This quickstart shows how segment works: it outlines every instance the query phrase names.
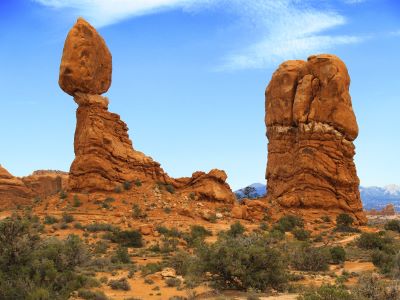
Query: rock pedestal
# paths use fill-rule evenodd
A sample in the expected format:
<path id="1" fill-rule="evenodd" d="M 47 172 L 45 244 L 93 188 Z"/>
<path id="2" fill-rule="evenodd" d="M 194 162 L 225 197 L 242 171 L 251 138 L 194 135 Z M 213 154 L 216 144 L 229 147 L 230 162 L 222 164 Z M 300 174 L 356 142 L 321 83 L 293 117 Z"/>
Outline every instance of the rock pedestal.
<path id="1" fill-rule="evenodd" d="M 359 188 L 359 183 L 353 158 L 355 154 L 354 140 L 358 134 L 358 128 L 349 93 L 350 79 L 345 65 L 338 57 L 331 55 L 310 56 L 307 61 L 288 61 L 280 65 L 274 73 L 266 91 L 266 113 L 265 122 L 267 127 L 268 147 L 268 159 L 266 175 L 268 193 L 267 197 L 285 207 L 290 208 L 303 208 L 320 209 L 328 212 L 346 212 L 353 215 L 360 223 L 367 221 L 362 209 Z"/>

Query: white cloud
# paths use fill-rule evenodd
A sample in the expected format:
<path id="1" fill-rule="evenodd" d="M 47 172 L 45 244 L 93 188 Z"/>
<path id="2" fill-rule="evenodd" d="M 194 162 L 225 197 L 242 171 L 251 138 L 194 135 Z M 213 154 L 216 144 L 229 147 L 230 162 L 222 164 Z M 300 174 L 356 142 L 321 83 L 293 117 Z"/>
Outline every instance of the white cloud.
<path id="1" fill-rule="evenodd" d="M 220 70 L 231 69 L 263 68 L 290 59 L 303 59 L 312 54 L 330 51 L 334 46 L 360 42 L 362 38 L 349 35 L 331 35 L 323 33 L 338 26 L 346 24 L 346 19 L 334 11 L 328 10 L 317 9 L 313 7 L 313 3 L 318 3 L 318 1 L 303 1 L 301 6 L 296 0 L 286 0 L 274 1 L 275 4 L 279 2 L 279 5 L 271 5 L 270 1 L 254 0 L 259 3 L 255 11 L 250 7 L 244 10 L 244 17 L 250 19 L 258 19 L 260 23 L 259 41 L 236 52 L 232 53 L 225 58 L 223 65 L 219 67 Z"/>
<path id="2" fill-rule="evenodd" d="M 349 35 L 335 35 L 326 33 L 327 31 L 346 24 L 346 19 L 331 8 L 322 8 L 321 1 L 315 0 L 112 0 L 32 0 L 56 9 L 70 9 L 82 16 L 97 27 L 113 24 L 128 18 L 173 9 L 182 9 L 186 11 L 201 10 L 212 8 L 221 10 L 226 13 L 234 14 L 241 26 L 236 26 L 242 30 L 248 30 L 248 35 L 253 37 L 254 42 L 249 42 L 240 49 L 233 51 L 224 58 L 219 70 L 227 70 L 253 68 L 263 68 L 287 59 L 303 59 L 311 54 L 328 51 L 334 47 L 340 45 L 360 42 L 362 38 Z M 348 2 L 360 2 L 364 0 L 344 0 Z"/>
<path id="3" fill-rule="evenodd" d="M 100 27 L 110 25 L 131 17 L 139 16 L 165 10 L 183 7 L 195 2 L 204 2 L 201 0 L 32 0 L 43 5 L 57 9 L 71 9 L 75 11 L 80 15 L 86 19 L 96 27 Z"/>

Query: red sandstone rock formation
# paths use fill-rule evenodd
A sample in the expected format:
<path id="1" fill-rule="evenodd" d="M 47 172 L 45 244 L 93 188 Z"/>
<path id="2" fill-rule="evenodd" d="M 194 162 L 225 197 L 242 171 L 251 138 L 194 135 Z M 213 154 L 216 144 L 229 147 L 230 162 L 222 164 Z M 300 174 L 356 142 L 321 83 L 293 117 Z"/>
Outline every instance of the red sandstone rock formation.
<path id="1" fill-rule="evenodd" d="M 111 56 L 104 41 L 92 26 L 82 19 L 78 20 L 68 35 L 64 47 L 60 70 L 59 84 L 64 91 L 73 96 L 75 101 L 78 105 L 77 114 L 77 125 L 75 133 L 74 145 L 75 157 L 70 169 L 69 182 L 69 190 L 76 192 L 112 191 L 123 182 L 139 180 L 143 183 L 153 184 L 159 182 L 170 185 L 185 192 L 191 191 L 196 193 L 199 199 L 222 201 L 232 202 L 235 197 L 226 182 L 226 175 L 223 171 L 213 170 L 207 174 L 200 172 L 194 173 L 192 178 L 171 179 L 153 159 L 134 149 L 128 135 L 128 128 L 118 115 L 108 111 L 108 99 L 100 95 L 108 90 L 111 83 Z"/>
<path id="2" fill-rule="evenodd" d="M 288 61 L 280 65 L 273 75 L 271 81 L 266 90 L 266 115 L 265 122 L 267 127 L 268 147 L 268 161 L 266 175 L 268 190 L 268 199 L 274 201 L 287 208 L 304 208 L 319 209 L 333 213 L 346 212 L 352 214 L 362 223 L 367 220 L 363 211 L 358 187 L 359 183 L 353 158 L 355 151 L 353 143 L 358 134 L 358 127 L 352 107 L 349 89 L 350 79 L 345 65 L 338 57 L 331 55 L 310 56 L 307 61 Z"/>
<path id="3" fill-rule="evenodd" d="M 31 175 L 21 178 L 23 182 L 28 188 L 32 190 L 35 195 L 43 198 L 59 193 L 62 190 L 67 188 L 68 173 L 57 171 L 43 170 L 39 170 L 32 173 Z"/>
<path id="4" fill-rule="evenodd" d="M 25 205 L 31 203 L 34 196 L 33 192 L 28 188 L 25 185 L 22 180 L 12 175 L 5 169 L 0 165 L 0 207 L 10 207 L 18 205 Z"/>

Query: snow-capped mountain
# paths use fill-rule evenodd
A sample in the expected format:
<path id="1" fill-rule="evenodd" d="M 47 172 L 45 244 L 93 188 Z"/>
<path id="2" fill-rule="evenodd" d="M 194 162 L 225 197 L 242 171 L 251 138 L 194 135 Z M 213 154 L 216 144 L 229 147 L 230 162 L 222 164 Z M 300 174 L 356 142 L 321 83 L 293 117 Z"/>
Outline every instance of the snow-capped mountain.
<path id="1" fill-rule="evenodd" d="M 400 210 L 400 185 L 391 184 L 384 187 L 378 187 L 374 186 L 370 187 L 366 187 L 360 186 L 360 193 L 364 208 L 368 210 L 373 209 L 380 209 L 384 208 L 388 204 L 392 203 L 399 212 Z M 255 183 L 248 186 L 255 188 L 251 195 L 252 198 L 263 197 L 266 193 L 266 185 L 259 183 Z M 243 188 L 234 192 L 239 196 L 243 198 L 244 194 L 243 192 L 245 188 Z"/>

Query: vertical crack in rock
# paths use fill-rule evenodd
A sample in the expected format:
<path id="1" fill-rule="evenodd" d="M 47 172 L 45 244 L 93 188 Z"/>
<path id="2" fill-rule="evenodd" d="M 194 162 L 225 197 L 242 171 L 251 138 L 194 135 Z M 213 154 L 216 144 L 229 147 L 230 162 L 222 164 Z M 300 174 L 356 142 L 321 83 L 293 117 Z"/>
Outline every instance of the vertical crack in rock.
<path id="1" fill-rule="evenodd" d="M 349 93 L 350 78 L 346 66 L 338 57 L 331 55 L 310 56 L 307 62 L 298 60 L 284 62 L 274 73 L 266 91 L 266 114 L 265 121 L 267 129 L 268 145 L 268 160 L 266 174 L 268 193 L 267 197 L 272 200 L 287 208 L 307 208 L 327 210 L 338 213 L 343 212 L 350 213 L 361 223 L 366 223 L 366 218 L 363 212 L 359 189 L 359 181 L 353 159 L 355 152 L 353 142 L 358 134 L 358 128 Z"/>

